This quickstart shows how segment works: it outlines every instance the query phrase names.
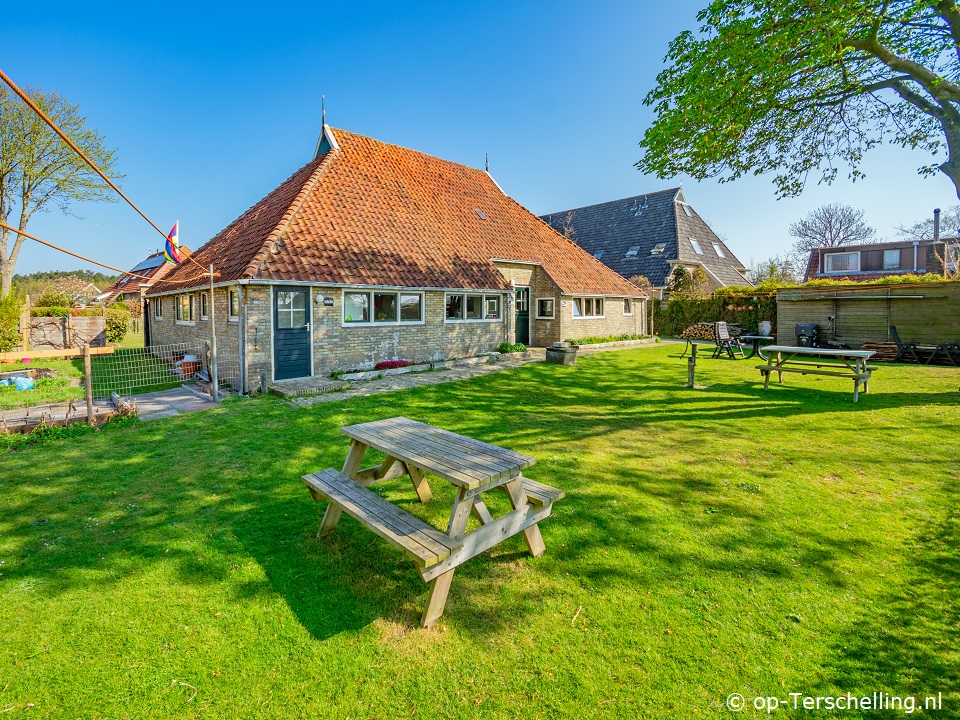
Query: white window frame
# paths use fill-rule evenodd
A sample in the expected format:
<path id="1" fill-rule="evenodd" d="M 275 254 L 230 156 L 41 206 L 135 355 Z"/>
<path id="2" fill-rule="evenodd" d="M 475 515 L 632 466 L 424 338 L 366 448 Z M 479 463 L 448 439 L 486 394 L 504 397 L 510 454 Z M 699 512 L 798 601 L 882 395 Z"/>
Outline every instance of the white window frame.
<path id="1" fill-rule="evenodd" d="M 579 296 L 573 298 L 572 307 L 571 311 L 574 320 L 592 320 L 605 319 L 605 298 L 594 296 Z M 591 308 L 591 314 L 584 314 L 588 300 Z M 601 314 L 594 314 L 597 306 L 598 302 L 601 310 Z"/>
<path id="2" fill-rule="evenodd" d="M 195 325 L 195 296 L 191 294 L 176 295 L 176 324 L 191 326 Z M 183 301 L 187 300 L 187 305 L 188 319 L 183 319 Z"/>
<path id="3" fill-rule="evenodd" d="M 228 292 L 228 322 L 239 322 L 240 304 L 240 293 L 238 289 L 230 289 Z M 234 298 L 236 298 L 237 313 L 234 315 Z"/>
<path id="4" fill-rule="evenodd" d="M 200 302 L 200 320 L 209 320 L 209 292 L 204 292 L 199 294 Z"/>
<path id="5" fill-rule="evenodd" d="M 690 243 L 692 248 L 697 255 L 704 255 L 704 252 L 698 240 L 694 238 L 690 237 L 688 239 Z"/>
<path id="6" fill-rule="evenodd" d="M 157 297 L 154 301 L 154 318 L 158 320 L 163 320 L 163 308 L 162 297 Z"/>
<path id="7" fill-rule="evenodd" d="M 425 302 L 425 295 L 423 291 L 411 291 L 387 289 L 351 289 L 345 288 L 342 295 L 341 310 L 341 324 L 342 328 L 363 327 L 387 327 L 424 325 L 426 309 Z M 348 294 L 366 295 L 371 320 L 361 322 L 355 321 L 346 321 L 346 298 Z M 395 320 L 376 320 L 374 313 L 374 295 L 395 295 L 397 314 Z M 418 296 L 420 303 L 420 320 L 402 320 L 402 305 L 401 301 L 403 296 Z"/>
<path id="8" fill-rule="evenodd" d="M 556 315 L 556 299 L 552 297 L 539 297 L 535 299 L 536 307 L 536 312 L 535 319 L 555 319 Z M 549 315 L 541 314 L 540 309 L 540 302 L 551 302 L 551 312 Z"/>
<path id="9" fill-rule="evenodd" d="M 860 251 L 849 251 L 847 252 L 833 252 L 824 254 L 824 274 L 844 274 L 860 271 Z M 831 268 L 832 263 L 832 259 L 841 256 L 855 256 L 855 267 L 847 269 L 841 269 L 835 270 Z"/>
<path id="10" fill-rule="evenodd" d="M 633 304 L 631 298 L 624 298 L 623 315 L 626 316 L 633 316 Z"/>
<path id="11" fill-rule="evenodd" d="M 503 322 L 503 298 L 500 294 L 473 292 L 444 293 L 443 316 L 445 324 L 472 323 L 499 323 Z M 461 297 L 461 312 L 465 315 L 467 307 L 467 296 L 481 297 L 481 318 L 469 318 L 463 317 L 454 319 L 448 318 L 446 310 L 448 299 L 457 296 Z M 499 317 L 493 318 L 487 317 L 487 301 L 491 299 L 496 299 L 498 304 L 498 313 Z"/>
<path id="12" fill-rule="evenodd" d="M 897 248 L 895 249 L 887 249 L 883 250 L 883 270 L 901 270 L 901 250 Z M 892 266 L 888 264 L 888 258 L 891 258 L 895 256 L 895 264 Z"/>
<path id="13" fill-rule="evenodd" d="M 716 242 L 713 242 L 712 245 L 716 253 L 719 258 L 727 258 L 720 244 Z"/>

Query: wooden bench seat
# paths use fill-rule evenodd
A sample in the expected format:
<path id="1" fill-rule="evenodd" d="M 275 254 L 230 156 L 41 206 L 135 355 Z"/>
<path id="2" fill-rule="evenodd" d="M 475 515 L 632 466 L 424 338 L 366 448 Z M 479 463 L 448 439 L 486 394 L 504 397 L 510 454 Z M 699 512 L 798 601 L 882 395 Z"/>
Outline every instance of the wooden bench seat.
<path id="1" fill-rule="evenodd" d="M 408 554 L 421 569 L 438 564 L 462 547 L 462 542 L 453 540 L 421 520 L 397 507 L 334 469 L 329 469 L 306 475 L 302 479 L 315 499 L 325 498 L 381 537 Z"/>
<path id="2" fill-rule="evenodd" d="M 797 367 L 770 365 L 758 365 L 757 367 L 763 374 L 791 372 L 803 375 L 812 374 L 859 380 L 870 380 L 871 374 L 869 369 L 863 373 L 857 373 L 852 370 L 848 372 L 842 372 L 847 369 L 842 366 L 833 366 L 839 368 L 841 372 L 812 369 L 808 367 Z"/>
<path id="3" fill-rule="evenodd" d="M 521 476 L 521 484 L 524 491 L 530 504 L 539 507 L 544 507 L 565 496 L 564 491 Z"/>

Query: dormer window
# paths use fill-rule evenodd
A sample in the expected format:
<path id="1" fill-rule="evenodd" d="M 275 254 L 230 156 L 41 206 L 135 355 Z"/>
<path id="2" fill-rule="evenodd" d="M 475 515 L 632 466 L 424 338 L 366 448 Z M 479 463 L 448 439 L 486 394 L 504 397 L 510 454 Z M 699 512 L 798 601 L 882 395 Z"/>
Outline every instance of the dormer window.
<path id="1" fill-rule="evenodd" d="M 703 251 L 698 241 L 693 238 L 689 238 L 689 241 L 695 253 L 699 255 L 704 255 Z"/>
<path id="2" fill-rule="evenodd" d="M 631 246 L 626 254 L 626 257 L 636 257 L 638 254 L 639 250 L 639 246 Z"/>
<path id="3" fill-rule="evenodd" d="M 657 243 L 650 251 L 650 255 L 656 255 L 663 254 L 665 251 L 666 243 Z"/>

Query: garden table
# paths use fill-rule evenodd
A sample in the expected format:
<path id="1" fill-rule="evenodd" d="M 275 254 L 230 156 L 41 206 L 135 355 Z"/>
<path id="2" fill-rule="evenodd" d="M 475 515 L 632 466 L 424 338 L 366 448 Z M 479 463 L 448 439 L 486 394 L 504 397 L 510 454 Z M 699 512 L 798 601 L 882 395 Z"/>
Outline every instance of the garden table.
<path id="1" fill-rule="evenodd" d="M 867 360 L 875 354 L 873 351 L 771 345 L 764 348 L 768 355 L 766 365 L 756 366 L 765 378 L 764 389 L 768 389 L 771 373 L 776 372 L 781 383 L 784 372 L 833 376 L 854 380 L 853 403 L 857 402 L 861 383 L 866 394 L 871 373 L 876 367 L 867 365 Z"/>
<path id="2" fill-rule="evenodd" d="M 340 428 L 352 442 L 341 474 L 331 469 L 303 477 L 314 496 L 330 499 L 318 536 L 334 529 L 344 511 L 412 557 L 423 579 L 431 584 L 430 595 L 420 623 L 425 627 L 436 623 L 443 611 L 455 568 L 504 540 L 522 532 L 532 555 L 538 557 L 546 551 L 537 523 L 551 514 L 552 503 L 564 495 L 563 491 L 523 477 L 521 471 L 535 463 L 535 458 L 403 417 L 396 417 Z M 427 472 L 452 484 L 456 493 L 446 530 L 441 532 L 365 488 L 374 483 L 408 475 L 420 502 L 431 500 L 432 492 L 426 478 Z M 480 496 L 496 488 L 506 492 L 513 510 L 494 519 Z M 361 470 L 362 458 L 369 447 L 387 455 L 382 464 Z M 470 514 L 477 517 L 481 527 L 470 532 L 465 532 Z"/>
<path id="3" fill-rule="evenodd" d="M 763 360 L 767 359 L 760 347 L 760 342 L 773 342 L 775 338 L 773 336 L 765 335 L 743 335 L 738 339 L 750 341 L 752 346 L 750 354 L 746 355 L 745 359 L 749 359 L 758 354 Z"/>

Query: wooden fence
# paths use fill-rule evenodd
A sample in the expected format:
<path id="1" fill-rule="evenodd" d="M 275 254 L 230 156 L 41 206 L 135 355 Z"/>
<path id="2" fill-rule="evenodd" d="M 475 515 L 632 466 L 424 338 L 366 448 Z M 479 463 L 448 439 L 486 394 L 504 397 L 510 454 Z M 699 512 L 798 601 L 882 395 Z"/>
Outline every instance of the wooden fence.
<path id="1" fill-rule="evenodd" d="M 799 323 L 817 323 L 820 340 L 835 340 L 856 348 L 866 342 L 891 341 L 889 326 L 894 325 L 903 341 L 936 344 L 955 341 L 960 342 L 960 282 L 923 283 L 908 285 L 810 287 L 780 290 L 777 294 L 778 344 L 796 345 L 795 325 Z"/>

